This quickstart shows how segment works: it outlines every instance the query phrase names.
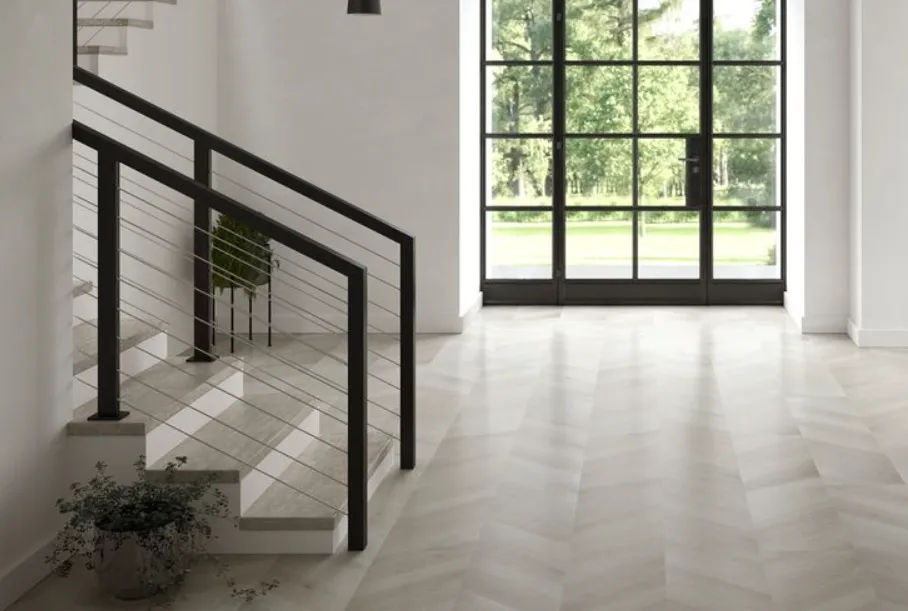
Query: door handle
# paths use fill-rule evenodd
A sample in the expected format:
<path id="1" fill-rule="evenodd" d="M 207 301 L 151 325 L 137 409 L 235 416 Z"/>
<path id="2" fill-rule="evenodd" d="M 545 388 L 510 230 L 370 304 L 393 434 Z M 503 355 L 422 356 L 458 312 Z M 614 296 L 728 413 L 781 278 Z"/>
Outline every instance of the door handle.
<path id="1" fill-rule="evenodd" d="M 683 161 L 689 163 L 699 163 L 701 158 L 697 157 L 681 157 L 683 158 L 678 158 L 679 161 Z"/>

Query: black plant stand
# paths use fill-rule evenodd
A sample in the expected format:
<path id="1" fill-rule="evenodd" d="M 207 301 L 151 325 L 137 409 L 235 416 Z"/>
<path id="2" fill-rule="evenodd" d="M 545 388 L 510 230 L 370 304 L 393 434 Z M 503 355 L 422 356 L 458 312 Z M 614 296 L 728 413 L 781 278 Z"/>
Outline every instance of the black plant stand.
<path id="1" fill-rule="evenodd" d="M 272 327 L 273 305 L 272 280 L 269 274 L 267 284 L 267 346 L 272 348 Z M 230 354 L 235 353 L 235 291 L 237 287 L 232 285 L 229 289 L 230 295 Z M 250 342 L 253 341 L 253 318 L 252 314 L 253 304 L 253 298 L 250 294 L 248 297 L 248 338 Z M 216 310 L 214 306 L 214 297 L 212 296 L 213 305 L 212 306 L 213 316 L 212 345 L 215 345 L 217 330 Z"/>

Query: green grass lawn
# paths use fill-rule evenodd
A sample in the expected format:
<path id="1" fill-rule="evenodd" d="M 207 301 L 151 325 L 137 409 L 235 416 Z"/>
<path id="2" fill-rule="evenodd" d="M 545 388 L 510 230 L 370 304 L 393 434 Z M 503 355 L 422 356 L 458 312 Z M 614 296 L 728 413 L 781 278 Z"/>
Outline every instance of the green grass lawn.
<path id="1" fill-rule="evenodd" d="M 570 265 L 628 264 L 632 258 L 632 226 L 630 222 L 597 222 L 569 222 L 567 226 L 567 256 Z M 491 237 L 488 244 L 490 260 L 495 265 L 537 265 L 550 263 L 552 246 L 551 223 L 506 223 L 494 222 L 491 228 Z M 769 251 L 776 242 L 776 230 L 754 227 L 744 223 L 723 223 L 716 226 L 714 234 L 714 262 L 718 265 L 770 265 Z M 640 261 L 654 263 L 696 263 L 699 259 L 699 225 L 695 223 L 646 224 L 645 232 L 640 238 Z"/>

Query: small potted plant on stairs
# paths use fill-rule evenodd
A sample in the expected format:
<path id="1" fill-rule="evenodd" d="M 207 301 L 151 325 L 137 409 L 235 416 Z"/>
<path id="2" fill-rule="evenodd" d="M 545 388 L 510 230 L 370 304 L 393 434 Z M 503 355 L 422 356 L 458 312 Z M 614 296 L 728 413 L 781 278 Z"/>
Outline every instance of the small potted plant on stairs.
<path id="1" fill-rule="evenodd" d="M 255 297 L 257 288 L 268 283 L 272 272 L 272 266 L 276 266 L 273 250 L 268 237 L 245 224 L 227 215 L 220 215 L 212 234 L 212 268 L 214 288 L 222 291 L 227 289 L 242 288 L 250 298 Z"/>
<path id="2" fill-rule="evenodd" d="M 129 484 L 117 483 L 106 471 L 106 464 L 98 462 L 94 476 L 85 484 L 75 483 L 70 486 L 70 497 L 57 500 L 57 510 L 67 518 L 56 539 L 52 552 L 46 559 L 58 575 L 68 576 L 76 562 L 82 562 L 87 570 L 94 572 L 102 589 L 120 600 L 148 600 L 151 606 L 168 606 L 193 565 L 200 560 L 210 560 L 215 564 L 216 574 L 224 580 L 232 596 L 250 600 L 275 588 L 278 582 L 264 582 L 254 588 L 238 588 L 225 563 L 218 558 L 205 556 L 208 545 L 215 537 L 211 521 L 230 518 L 227 497 L 214 486 L 211 477 L 184 483 L 174 481 L 177 470 L 186 463 L 185 456 L 167 464 L 163 481 L 149 481 L 146 477 L 144 456 L 135 463 L 138 478 Z"/>
<path id="3" fill-rule="evenodd" d="M 273 269 L 278 267 L 279 263 L 275 257 L 268 237 L 245 224 L 227 215 L 221 214 L 212 233 L 212 287 L 220 292 L 230 290 L 230 351 L 234 352 L 234 292 L 238 287 L 246 293 L 248 300 L 249 340 L 252 340 L 253 301 L 259 286 L 268 285 L 268 345 L 271 346 L 271 280 Z"/>

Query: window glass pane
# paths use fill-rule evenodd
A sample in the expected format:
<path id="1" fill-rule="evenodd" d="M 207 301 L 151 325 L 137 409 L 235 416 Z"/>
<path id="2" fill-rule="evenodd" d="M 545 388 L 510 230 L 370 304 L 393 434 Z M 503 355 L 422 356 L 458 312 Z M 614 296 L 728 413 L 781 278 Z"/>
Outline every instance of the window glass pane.
<path id="1" fill-rule="evenodd" d="M 552 147 L 550 139 L 505 139 L 491 138 L 486 140 L 486 206 L 552 206 L 553 171 L 551 151 Z"/>
<path id="2" fill-rule="evenodd" d="M 567 277 L 573 279 L 631 279 L 633 275 L 633 233 L 632 212 L 610 211 L 567 212 L 566 223 L 566 241 Z"/>
<path id="3" fill-rule="evenodd" d="M 713 193 L 715 206 L 749 206 L 772 207 L 781 205 L 781 186 L 779 178 L 780 157 L 779 152 L 779 141 L 774 139 L 715 139 L 714 144 Z"/>
<path id="4" fill-rule="evenodd" d="M 776 133 L 780 131 L 781 103 L 780 68 L 775 66 L 715 66 L 714 71 L 714 133 L 740 134 L 753 133 Z"/>
<path id="5" fill-rule="evenodd" d="M 699 68 L 690 66 L 640 66 L 639 71 L 639 128 L 641 133 L 698 133 L 700 112 L 699 103 L 700 77 Z"/>
<path id="6" fill-rule="evenodd" d="M 579 138 L 566 140 L 566 201 L 568 206 L 625 206 L 629 207 L 633 205 L 632 191 L 633 169 L 632 161 L 633 147 L 631 140 Z"/>
<path id="7" fill-rule="evenodd" d="M 632 56 L 633 24 L 633 0 L 610 0 L 606 2 L 592 2 L 588 0 L 566 0 L 566 43 L 568 60 L 630 60 Z"/>
<path id="8" fill-rule="evenodd" d="M 638 181 L 639 205 L 644 206 L 677 206 L 682 207 L 686 205 L 686 165 L 683 160 L 686 156 L 686 139 L 641 139 L 638 144 L 639 158 L 639 176 Z"/>
<path id="9" fill-rule="evenodd" d="M 487 87 L 489 127 L 492 133 L 552 133 L 552 99 L 553 83 L 552 68 L 547 66 L 495 66 L 487 69 Z"/>
<path id="10" fill-rule="evenodd" d="M 486 40 L 491 43 L 491 49 L 487 49 L 487 59 L 492 60 L 550 60 L 552 56 L 552 0 L 488 0 L 487 6 L 490 14 L 486 15 L 490 30 L 486 35 Z"/>
<path id="11" fill-rule="evenodd" d="M 632 129 L 632 115 L 633 111 L 632 92 L 633 75 L 632 68 L 623 66 L 567 66 L 566 71 L 566 128 L 568 133 L 630 133 Z"/>
<path id="12" fill-rule="evenodd" d="M 486 258 L 486 277 L 490 279 L 552 279 L 552 214 L 548 212 L 520 211 L 497 211 L 487 213 Z"/>
<path id="13" fill-rule="evenodd" d="M 715 279 L 760 279 L 777 280 L 781 278 L 781 250 L 780 213 L 773 211 L 718 212 L 714 212 L 713 250 L 714 254 L 713 273 Z"/>
<path id="14" fill-rule="evenodd" d="M 699 60 L 699 34 L 700 0 L 639 0 L 639 58 L 645 60 Z"/>
<path id="15" fill-rule="evenodd" d="M 779 42 L 780 0 L 714 0 L 714 57 L 718 60 L 778 60 L 780 56 Z"/>
<path id="16" fill-rule="evenodd" d="M 696 279 L 700 277 L 700 212 L 676 211 L 640 211 L 637 231 L 639 238 L 639 278 L 644 279 Z"/>

